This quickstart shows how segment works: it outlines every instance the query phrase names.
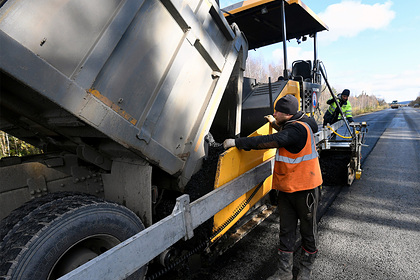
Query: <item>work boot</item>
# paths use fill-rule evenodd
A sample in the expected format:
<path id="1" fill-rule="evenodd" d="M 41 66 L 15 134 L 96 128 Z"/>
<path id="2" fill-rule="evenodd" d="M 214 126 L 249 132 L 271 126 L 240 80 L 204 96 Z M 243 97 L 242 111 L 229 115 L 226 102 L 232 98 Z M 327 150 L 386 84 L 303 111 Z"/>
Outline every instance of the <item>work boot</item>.
<path id="1" fill-rule="evenodd" d="M 284 252 L 279 250 L 278 253 L 277 257 L 278 265 L 278 270 L 274 275 L 270 276 L 267 280 L 292 280 L 293 278 L 292 272 L 293 260 L 293 252 Z"/>
<path id="2" fill-rule="evenodd" d="M 308 280 L 312 279 L 312 272 L 314 264 L 317 254 L 317 252 L 311 253 L 310 253 L 306 251 L 302 248 L 301 259 L 300 257 L 299 267 L 299 271 L 297 276 L 297 280 Z"/>

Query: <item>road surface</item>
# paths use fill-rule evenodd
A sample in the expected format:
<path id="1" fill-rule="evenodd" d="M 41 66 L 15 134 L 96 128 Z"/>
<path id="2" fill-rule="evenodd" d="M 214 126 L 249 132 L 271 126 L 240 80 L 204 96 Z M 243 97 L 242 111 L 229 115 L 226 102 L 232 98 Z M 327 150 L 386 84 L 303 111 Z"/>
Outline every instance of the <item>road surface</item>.
<path id="1" fill-rule="evenodd" d="M 375 123 L 383 121 L 387 124 L 376 145 L 364 163 L 362 179 L 355 182 L 350 188 L 344 188 L 327 213 L 321 220 L 319 225 L 320 239 L 320 250 L 318 262 L 314 275 L 314 279 L 419 279 L 420 275 L 420 159 L 420 111 L 409 108 L 391 109 L 366 116 L 366 119 L 375 116 L 379 118 Z"/>

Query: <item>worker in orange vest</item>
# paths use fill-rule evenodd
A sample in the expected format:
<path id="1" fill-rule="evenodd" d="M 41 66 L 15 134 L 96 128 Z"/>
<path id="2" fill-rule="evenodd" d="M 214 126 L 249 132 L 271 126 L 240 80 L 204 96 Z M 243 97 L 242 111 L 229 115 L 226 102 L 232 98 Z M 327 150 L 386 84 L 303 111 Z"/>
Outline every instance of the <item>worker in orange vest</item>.
<path id="1" fill-rule="evenodd" d="M 317 244 L 318 240 L 316 218 L 318 204 L 320 193 L 319 187 L 322 183 L 322 177 L 313 134 L 318 131 L 318 127 L 314 119 L 307 116 L 302 112 L 298 111 L 298 100 L 292 95 L 287 95 L 276 101 L 274 114 L 265 117 L 278 132 L 270 135 L 232 139 L 225 139 L 224 148 L 236 147 L 243 150 L 277 148 L 274 167 L 272 188 L 278 191 L 278 207 L 280 215 L 280 243 L 278 251 L 278 260 L 279 268 L 275 275 L 268 279 L 293 279 L 292 271 L 293 265 L 293 255 L 295 251 L 297 226 L 300 219 L 300 232 L 302 237 L 301 256 L 297 279 L 310 279 L 315 259 L 318 251 Z"/>

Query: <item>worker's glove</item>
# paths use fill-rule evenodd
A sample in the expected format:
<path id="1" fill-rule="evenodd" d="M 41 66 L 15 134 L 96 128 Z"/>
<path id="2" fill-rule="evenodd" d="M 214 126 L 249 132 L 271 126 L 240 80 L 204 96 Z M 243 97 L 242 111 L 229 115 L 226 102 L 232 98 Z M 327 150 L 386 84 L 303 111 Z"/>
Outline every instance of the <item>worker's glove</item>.
<path id="1" fill-rule="evenodd" d="M 235 139 L 226 139 L 223 143 L 223 145 L 224 149 L 228 149 L 232 147 L 235 147 Z"/>
<path id="2" fill-rule="evenodd" d="M 271 115 L 266 115 L 268 116 L 264 116 L 264 117 L 270 124 L 276 121 L 276 119 Z"/>

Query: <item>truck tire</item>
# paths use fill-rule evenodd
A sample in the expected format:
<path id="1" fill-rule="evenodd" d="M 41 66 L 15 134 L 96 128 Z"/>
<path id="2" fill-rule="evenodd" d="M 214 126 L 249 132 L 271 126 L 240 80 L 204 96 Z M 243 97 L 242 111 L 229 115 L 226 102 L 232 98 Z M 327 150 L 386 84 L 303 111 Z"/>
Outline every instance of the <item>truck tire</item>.
<path id="1" fill-rule="evenodd" d="M 3 238 L 0 248 L 0 279 L 56 279 L 134 235 L 144 229 L 142 222 L 134 213 L 125 207 L 93 196 L 82 194 L 67 194 L 62 195 L 52 194 L 24 205 L 12 212 L 11 217 L 20 219 L 14 222 L 2 223 L 8 226 L 7 233 L 3 233 Z M 146 265 L 137 271 L 127 279 L 143 279 L 146 272 Z M 22 212 L 29 209 L 31 212 Z"/>
<path id="2" fill-rule="evenodd" d="M 59 193 L 54 193 L 31 200 L 25 203 L 20 207 L 13 211 L 6 217 L 0 221 L 0 241 L 4 240 L 5 236 L 8 235 L 9 231 L 13 229 L 15 225 L 23 219 L 26 215 L 42 205 L 50 202 L 54 200 L 59 199 L 71 195 L 75 195 L 75 193 L 63 192 L 57 192 Z M 0 243 L 0 252 L 3 244 L 4 243 Z"/>

